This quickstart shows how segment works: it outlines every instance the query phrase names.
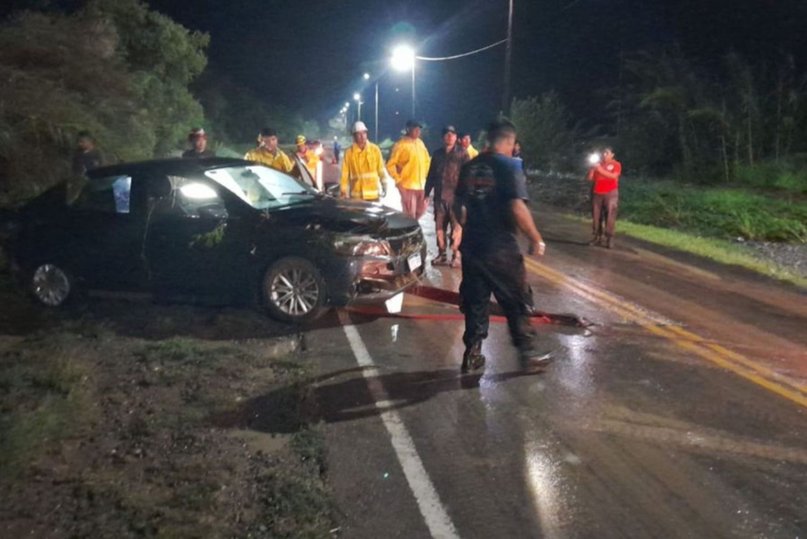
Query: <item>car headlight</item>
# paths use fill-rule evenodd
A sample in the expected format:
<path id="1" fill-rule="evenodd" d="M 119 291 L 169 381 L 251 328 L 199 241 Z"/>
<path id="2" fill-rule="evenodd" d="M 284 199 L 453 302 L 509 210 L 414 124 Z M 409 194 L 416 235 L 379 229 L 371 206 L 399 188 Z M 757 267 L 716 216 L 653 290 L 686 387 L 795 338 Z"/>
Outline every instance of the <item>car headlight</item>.
<path id="1" fill-rule="evenodd" d="M 345 238 L 335 240 L 334 246 L 336 250 L 340 255 L 347 256 L 391 256 L 391 248 L 388 242 L 384 240 Z"/>

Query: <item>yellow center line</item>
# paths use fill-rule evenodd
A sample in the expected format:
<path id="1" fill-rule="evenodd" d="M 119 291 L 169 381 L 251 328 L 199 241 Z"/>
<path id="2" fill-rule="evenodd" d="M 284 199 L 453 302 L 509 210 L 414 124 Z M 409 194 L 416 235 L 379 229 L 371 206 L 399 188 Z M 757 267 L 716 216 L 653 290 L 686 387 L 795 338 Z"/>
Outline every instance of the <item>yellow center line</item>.
<path id="1" fill-rule="evenodd" d="M 570 289 L 583 298 L 605 307 L 626 319 L 636 323 L 651 333 L 669 340 L 681 348 L 736 374 L 772 392 L 807 408 L 807 386 L 791 380 L 759 363 L 719 345 L 710 343 L 705 339 L 691 332 L 681 328 L 660 326 L 649 316 L 637 308 L 624 302 L 608 293 L 590 286 L 578 280 L 551 269 L 528 258 L 524 259 L 529 270 L 553 283 Z"/>

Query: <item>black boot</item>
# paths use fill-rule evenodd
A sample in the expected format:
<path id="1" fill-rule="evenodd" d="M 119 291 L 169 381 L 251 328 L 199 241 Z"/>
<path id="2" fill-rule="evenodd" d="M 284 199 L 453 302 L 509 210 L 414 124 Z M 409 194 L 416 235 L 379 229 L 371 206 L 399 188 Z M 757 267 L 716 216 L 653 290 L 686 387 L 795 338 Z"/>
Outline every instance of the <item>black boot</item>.
<path id="1" fill-rule="evenodd" d="M 485 363 L 485 357 L 481 352 L 481 341 L 469 347 L 467 347 L 464 353 L 461 369 L 461 373 L 466 373 L 472 370 L 477 370 L 483 367 Z"/>

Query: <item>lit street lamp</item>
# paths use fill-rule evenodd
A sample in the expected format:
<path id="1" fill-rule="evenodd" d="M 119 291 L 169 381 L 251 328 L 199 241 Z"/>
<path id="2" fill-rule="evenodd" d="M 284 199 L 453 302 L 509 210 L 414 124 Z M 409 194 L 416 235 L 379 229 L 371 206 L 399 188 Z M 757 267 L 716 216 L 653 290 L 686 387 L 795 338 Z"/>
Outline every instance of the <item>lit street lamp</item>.
<path id="1" fill-rule="evenodd" d="M 412 76 L 412 117 L 416 117 L 416 94 L 415 73 L 416 55 L 415 51 L 411 46 L 405 45 L 398 45 L 392 50 L 391 64 L 394 69 L 401 72 L 405 72 L 411 70 Z"/>

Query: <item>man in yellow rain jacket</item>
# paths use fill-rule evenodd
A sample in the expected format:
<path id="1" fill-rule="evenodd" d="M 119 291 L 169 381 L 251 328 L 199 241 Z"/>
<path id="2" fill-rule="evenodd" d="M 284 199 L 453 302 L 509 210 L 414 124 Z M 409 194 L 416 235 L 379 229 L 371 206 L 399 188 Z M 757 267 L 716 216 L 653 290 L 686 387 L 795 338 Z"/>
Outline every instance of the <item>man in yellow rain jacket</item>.
<path id="1" fill-rule="evenodd" d="M 343 161 L 340 185 L 340 194 L 342 198 L 349 198 L 370 201 L 378 201 L 384 194 L 383 180 L 384 176 L 384 163 L 380 148 L 368 140 L 368 131 L 366 125 L 360 121 L 356 121 L 352 129 L 354 144 L 346 150 Z"/>
<path id="2" fill-rule="evenodd" d="M 404 213 L 416 219 L 420 219 L 426 211 L 427 205 L 424 192 L 426 180 L 430 164 L 430 157 L 428 151 L 420 137 L 422 125 L 414 120 L 409 120 L 406 124 L 406 133 L 394 146 L 386 168 L 394 179 L 401 195 L 401 200 Z"/>
<path id="3" fill-rule="evenodd" d="M 293 164 L 291 160 L 283 151 L 278 148 L 278 138 L 275 130 L 270 128 L 263 128 L 260 133 L 259 138 L 259 146 L 256 148 L 247 152 L 244 159 L 264 165 L 289 174 L 293 168 Z"/>

